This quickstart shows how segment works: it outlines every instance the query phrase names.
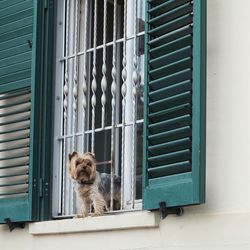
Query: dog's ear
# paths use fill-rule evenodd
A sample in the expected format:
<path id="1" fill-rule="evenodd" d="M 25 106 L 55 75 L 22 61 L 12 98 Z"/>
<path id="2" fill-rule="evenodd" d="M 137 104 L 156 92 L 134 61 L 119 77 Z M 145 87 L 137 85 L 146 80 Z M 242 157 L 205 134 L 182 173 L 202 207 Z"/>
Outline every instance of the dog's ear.
<path id="1" fill-rule="evenodd" d="M 85 153 L 93 157 L 93 159 L 97 159 L 95 158 L 95 154 L 91 152 L 89 152 Z"/>
<path id="2" fill-rule="evenodd" d="M 72 158 L 78 154 L 78 153 L 74 151 L 73 153 L 69 153 L 68 156 L 69 161 L 71 161 Z"/>

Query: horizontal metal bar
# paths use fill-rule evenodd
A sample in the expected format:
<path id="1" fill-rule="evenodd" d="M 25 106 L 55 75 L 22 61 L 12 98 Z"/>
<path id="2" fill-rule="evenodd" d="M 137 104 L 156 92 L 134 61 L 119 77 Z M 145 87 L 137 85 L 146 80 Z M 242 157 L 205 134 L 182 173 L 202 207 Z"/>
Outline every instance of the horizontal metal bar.
<path id="1" fill-rule="evenodd" d="M 136 34 L 136 36 L 134 35 L 131 36 L 126 39 L 128 41 L 134 39 L 135 37 L 139 37 L 145 35 L 145 31 L 143 31 L 141 32 Z M 89 53 L 95 51 L 93 50 L 98 50 L 103 48 L 104 46 L 104 45 L 100 45 L 95 48 L 91 48 L 86 51 L 86 53 Z M 60 62 L 66 60 L 71 59 L 75 57 L 75 54 L 71 54 L 70 56 L 60 58 L 59 61 Z M 122 43 L 124 42 L 124 38 L 121 38 L 116 40 L 116 44 L 118 43 Z M 112 42 L 109 42 L 105 44 L 106 47 L 112 46 L 114 44 L 113 40 Z M 84 55 L 85 52 L 83 51 L 81 51 L 77 53 L 77 57 L 78 56 Z"/>
<path id="2" fill-rule="evenodd" d="M 110 161 L 96 162 L 97 167 L 99 165 L 106 165 L 106 164 L 110 165 L 112 163 L 111 159 Z"/>
<path id="3" fill-rule="evenodd" d="M 78 132 L 78 133 L 66 135 L 62 135 L 56 138 L 59 140 L 61 140 L 65 138 L 69 138 L 75 136 L 82 136 L 83 134 L 82 132 Z M 100 132 L 108 130 L 111 130 L 112 128 L 112 126 L 106 126 L 108 127 L 101 128 L 97 128 L 93 131 L 97 132 Z M 142 119 L 136 121 L 136 124 L 140 124 L 143 123 L 144 120 Z M 120 128 L 124 125 L 122 124 L 117 124 L 116 123 L 115 128 Z M 83 133 L 86 134 L 91 134 L 92 132 L 92 130 L 87 130 Z M 131 123 L 126 123 L 125 126 L 133 126 L 133 122 L 129 122 Z"/>

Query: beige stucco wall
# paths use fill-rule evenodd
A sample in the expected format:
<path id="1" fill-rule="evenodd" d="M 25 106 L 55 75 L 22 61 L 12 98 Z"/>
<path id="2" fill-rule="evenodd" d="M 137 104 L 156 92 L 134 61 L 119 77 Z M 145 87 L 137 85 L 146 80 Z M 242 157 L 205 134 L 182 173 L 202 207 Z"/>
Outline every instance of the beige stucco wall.
<path id="1" fill-rule="evenodd" d="M 249 12 L 250 6 L 250 0 L 207 0 L 208 4 L 208 54 L 207 97 L 207 201 L 205 205 L 185 209 L 185 215 L 181 217 L 171 216 L 160 222 L 160 227 L 144 229 L 134 229 L 94 232 L 87 232 L 47 235 L 34 235 L 30 234 L 27 227 L 23 230 L 15 230 L 10 234 L 5 226 L 0 226 L 0 250 L 11 250 L 21 249 L 30 250 L 74 249 L 119 250 L 138 249 L 167 250 L 195 249 L 204 250 L 246 250 L 250 249 L 250 150 L 250 59 L 250 16 Z"/>

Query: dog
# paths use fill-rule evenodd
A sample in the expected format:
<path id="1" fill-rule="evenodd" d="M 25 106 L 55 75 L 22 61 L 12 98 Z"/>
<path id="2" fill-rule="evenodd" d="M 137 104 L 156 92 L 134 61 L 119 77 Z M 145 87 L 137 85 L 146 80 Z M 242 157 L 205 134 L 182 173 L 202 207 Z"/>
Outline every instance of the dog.
<path id="1" fill-rule="evenodd" d="M 70 177 L 74 180 L 74 187 L 77 197 L 81 204 L 81 214 L 76 217 L 87 217 L 93 207 L 93 216 L 99 216 L 101 215 L 110 208 L 110 191 L 111 175 L 104 173 L 99 173 L 96 169 L 95 157 L 94 154 L 90 153 L 81 154 L 76 152 L 74 152 L 68 155 L 68 173 Z M 120 209 L 120 192 L 121 182 L 120 177 L 114 176 L 113 204 L 114 211 Z"/>

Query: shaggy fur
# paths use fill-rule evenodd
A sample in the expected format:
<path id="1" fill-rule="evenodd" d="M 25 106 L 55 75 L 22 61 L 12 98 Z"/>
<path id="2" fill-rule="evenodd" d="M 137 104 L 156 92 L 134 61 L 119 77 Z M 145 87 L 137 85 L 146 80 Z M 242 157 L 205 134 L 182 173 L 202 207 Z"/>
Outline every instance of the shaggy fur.
<path id="1" fill-rule="evenodd" d="M 68 171 L 69 175 L 75 182 L 75 189 L 78 199 L 81 203 L 81 213 L 80 217 L 84 217 L 88 216 L 88 212 L 92 207 L 94 211 L 93 216 L 99 216 L 103 214 L 105 210 L 108 210 L 110 203 L 110 184 L 111 178 L 109 174 L 99 173 L 96 169 L 95 159 L 94 155 L 90 153 L 81 154 L 74 152 L 68 156 Z M 114 179 L 114 198 L 113 202 L 115 210 L 120 208 L 120 178 L 115 176 Z"/>

